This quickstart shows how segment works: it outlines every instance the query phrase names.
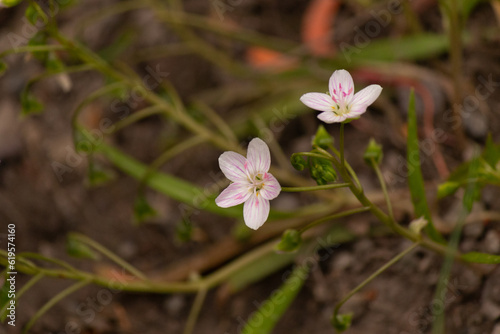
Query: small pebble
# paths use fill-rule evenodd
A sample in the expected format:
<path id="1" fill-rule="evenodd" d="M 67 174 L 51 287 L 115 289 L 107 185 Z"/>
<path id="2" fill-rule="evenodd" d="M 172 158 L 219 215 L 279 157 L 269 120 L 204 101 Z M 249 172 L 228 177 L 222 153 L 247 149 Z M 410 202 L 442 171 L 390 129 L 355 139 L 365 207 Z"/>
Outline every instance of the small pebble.
<path id="1" fill-rule="evenodd" d="M 334 269 L 338 271 L 343 272 L 350 267 L 354 261 L 352 254 L 345 252 L 340 252 L 342 253 L 337 254 L 334 261 L 333 265 Z"/>
<path id="2" fill-rule="evenodd" d="M 500 334 L 500 324 L 497 324 L 493 329 L 492 334 Z"/>
<path id="3" fill-rule="evenodd" d="M 484 229 L 484 225 L 481 223 L 474 223 L 470 224 L 466 224 L 463 229 L 463 233 L 465 237 L 468 237 L 474 239 L 478 239 L 483 233 Z"/>
<path id="4" fill-rule="evenodd" d="M 500 238 L 499 234 L 495 231 L 493 230 L 489 230 L 491 231 L 488 231 L 485 237 L 484 242 L 485 251 L 489 253 L 496 254 L 500 253 Z"/>
<path id="5" fill-rule="evenodd" d="M 166 311 L 169 315 L 179 315 L 183 309 L 186 303 L 185 296 L 181 295 L 173 295 L 166 298 L 164 303 L 164 307 Z"/>

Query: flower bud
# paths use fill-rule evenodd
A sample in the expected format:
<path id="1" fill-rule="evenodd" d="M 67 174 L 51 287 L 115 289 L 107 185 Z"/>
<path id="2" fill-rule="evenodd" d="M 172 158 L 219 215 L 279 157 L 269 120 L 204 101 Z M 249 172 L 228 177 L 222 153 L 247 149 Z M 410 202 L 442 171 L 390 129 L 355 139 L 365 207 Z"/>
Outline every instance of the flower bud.
<path id="1" fill-rule="evenodd" d="M 320 125 L 313 139 L 312 144 L 313 146 L 317 146 L 323 149 L 328 149 L 329 145 L 333 145 L 334 140 L 333 139 L 324 127 L 323 125 Z"/>
<path id="2" fill-rule="evenodd" d="M 287 229 L 283 234 L 281 240 L 276 246 L 275 250 L 282 252 L 292 252 L 298 249 L 302 242 L 301 236 L 299 232 L 297 230 Z"/>
<path id="3" fill-rule="evenodd" d="M 437 195 L 439 199 L 446 197 L 456 192 L 458 189 L 460 185 L 458 182 L 450 181 L 442 183 L 438 186 Z"/>
<path id="4" fill-rule="evenodd" d="M 339 332 L 343 332 L 347 330 L 351 325 L 353 314 L 351 313 L 347 313 L 349 314 L 339 314 L 334 317 L 331 322 L 335 330 Z"/>
<path id="5" fill-rule="evenodd" d="M 310 169 L 311 177 L 316 181 L 318 185 L 324 185 L 330 182 L 334 182 L 337 178 L 337 174 L 331 162 L 327 160 L 323 159 L 315 158 L 310 158 Z"/>
<path id="6" fill-rule="evenodd" d="M 381 145 L 380 145 L 372 138 L 369 143 L 368 146 L 365 151 L 363 157 L 366 163 L 371 166 L 373 160 L 378 165 L 381 161 L 383 156 L 382 147 Z"/>
<path id="7" fill-rule="evenodd" d="M 301 156 L 297 154 L 293 154 L 291 157 L 291 163 L 294 168 L 299 171 L 303 171 L 306 166 L 306 162 L 305 159 Z"/>

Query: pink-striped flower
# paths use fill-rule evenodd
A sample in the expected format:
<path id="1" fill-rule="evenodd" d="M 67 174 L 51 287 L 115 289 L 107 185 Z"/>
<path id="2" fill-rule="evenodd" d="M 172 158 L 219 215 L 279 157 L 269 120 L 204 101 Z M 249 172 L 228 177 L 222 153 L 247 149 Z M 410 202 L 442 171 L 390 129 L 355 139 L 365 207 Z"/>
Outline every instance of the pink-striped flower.
<path id="1" fill-rule="evenodd" d="M 281 190 L 280 184 L 272 174 L 268 173 L 270 167 L 271 161 L 269 148 L 265 142 L 258 138 L 254 138 L 249 144 L 247 154 L 247 158 L 235 152 L 224 152 L 219 158 L 219 164 L 222 171 L 227 178 L 232 182 L 216 199 L 216 204 L 220 207 L 226 208 L 244 203 L 244 221 L 247 226 L 255 230 L 264 224 L 268 217 L 270 209 L 270 205 L 269 201 L 277 197 Z"/>
<path id="2" fill-rule="evenodd" d="M 371 85 L 354 94 L 354 85 L 353 80 L 349 72 L 345 70 L 337 70 L 331 76 L 329 82 L 329 94 L 317 93 L 306 93 L 300 99 L 302 103 L 311 108 L 316 110 L 323 111 L 317 117 L 325 123 L 336 123 L 359 118 L 366 110 L 368 106 L 376 100 L 382 91 L 382 87 L 378 85 Z"/>

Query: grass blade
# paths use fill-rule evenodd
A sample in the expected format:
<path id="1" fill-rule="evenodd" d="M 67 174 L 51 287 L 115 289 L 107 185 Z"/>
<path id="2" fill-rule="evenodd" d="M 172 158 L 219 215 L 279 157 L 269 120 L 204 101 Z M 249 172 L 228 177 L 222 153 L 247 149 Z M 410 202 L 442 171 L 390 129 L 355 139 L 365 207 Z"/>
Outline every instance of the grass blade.
<path id="1" fill-rule="evenodd" d="M 308 275 L 309 271 L 309 267 L 306 265 L 302 265 L 296 267 L 288 278 L 279 289 L 275 290 L 270 297 L 261 305 L 257 311 L 252 314 L 242 331 L 242 333 L 249 334 L 266 334 L 271 333 L 276 324 L 291 304 L 300 290 Z"/>
<path id="2" fill-rule="evenodd" d="M 416 217 L 424 217 L 428 222 L 424 230 L 432 240 L 443 244 L 445 240 L 442 236 L 436 229 L 433 223 L 427 202 L 423 178 L 421 170 L 421 164 L 419 148 L 419 143 L 417 131 L 417 121 L 415 107 L 415 97 L 413 89 L 410 94 L 410 98 L 408 112 L 408 130 L 407 149 L 408 179 L 409 187 Z"/>

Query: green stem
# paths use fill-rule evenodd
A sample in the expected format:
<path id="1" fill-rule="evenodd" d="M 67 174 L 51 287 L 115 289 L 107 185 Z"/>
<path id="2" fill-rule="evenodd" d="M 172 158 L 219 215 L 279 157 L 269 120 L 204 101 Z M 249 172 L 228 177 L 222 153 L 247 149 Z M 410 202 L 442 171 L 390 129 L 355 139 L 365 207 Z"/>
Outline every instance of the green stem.
<path id="1" fill-rule="evenodd" d="M 332 319 L 334 322 L 337 318 L 338 312 L 342 305 L 346 302 L 355 294 L 363 288 L 374 279 L 387 269 L 397 262 L 406 255 L 421 244 L 417 242 L 396 256 L 380 268 L 366 279 L 347 294 L 335 307 Z"/>
<path id="2" fill-rule="evenodd" d="M 83 281 L 78 282 L 73 285 L 62 291 L 51 299 L 37 311 L 27 324 L 23 330 L 23 334 L 27 333 L 32 326 L 40 317 L 57 303 L 69 295 L 77 291 L 92 282 L 85 280 L 81 280 Z"/>
<path id="3" fill-rule="evenodd" d="M 313 157 L 322 159 L 331 160 L 331 155 L 327 156 L 326 155 L 312 152 L 300 152 L 296 153 L 293 153 L 292 156 L 296 155 L 309 157 Z"/>
<path id="4" fill-rule="evenodd" d="M 16 294 L 16 299 L 15 297 L 16 303 L 19 299 L 19 298 L 42 278 L 46 276 L 42 275 L 44 274 L 38 273 L 29 280 Z M 9 305 L 9 303 L 8 303 L 4 305 L 4 306 L 0 311 L 0 316 L 3 315 Z M 1 278 L 4 275 L 0 275 Z"/>
<path id="5" fill-rule="evenodd" d="M 328 221 L 340 218 L 358 213 L 369 211 L 371 209 L 368 207 L 361 207 L 363 208 L 359 208 L 346 211 L 338 213 L 328 216 L 321 218 L 312 222 L 299 230 L 300 235 L 301 234 L 305 232 L 305 231 L 327 221 Z"/>
<path id="6" fill-rule="evenodd" d="M 32 52 L 38 52 L 64 50 L 65 48 L 64 46 L 60 45 L 37 45 L 35 46 L 26 46 L 10 49 L 0 53 L 0 58 L 2 58 L 6 56 L 6 55 L 19 53 Z"/>
<path id="7" fill-rule="evenodd" d="M 228 123 L 210 107 L 206 104 L 200 101 L 195 101 L 194 106 L 204 114 L 219 130 L 227 139 L 237 145 L 238 144 L 238 140 L 233 130 Z"/>
<path id="8" fill-rule="evenodd" d="M 103 246 L 91 239 L 83 235 L 77 233 L 73 233 L 72 236 L 75 239 L 93 248 L 101 253 L 117 264 L 125 269 L 138 278 L 143 279 L 141 280 L 148 281 L 147 277 L 141 272 L 133 266 Z"/>
<path id="9" fill-rule="evenodd" d="M 379 166 L 375 159 L 371 158 L 372 167 L 373 167 L 376 173 L 382 188 L 386 202 L 389 215 L 389 216 L 391 220 L 395 220 L 394 218 L 392 206 L 390 198 L 387 189 L 385 181 L 382 174 Z"/>
<path id="10" fill-rule="evenodd" d="M 344 160 L 345 166 L 350 176 L 350 178 L 352 178 L 356 184 L 358 189 L 362 189 L 362 186 L 356 174 L 350 165 L 346 160 L 345 162 Z M 334 145 L 329 145 L 331 150 L 335 155 L 340 157 L 340 155 L 339 151 L 335 149 Z M 324 154 L 332 156 L 326 151 L 319 147 L 316 147 L 316 150 Z M 339 165 L 337 164 L 336 163 L 336 167 L 340 169 Z"/>
<path id="11" fill-rule="evenodd" d="M 149 178 L 163 165 L 169 160 L 179 154 L 185 152 L 189 149 L 198 145 L 204 142 L 204 138 L 199 136 L 194 136 L 186 140 L 182 141 L 176 145 L 168 149 L 164 152 L 149 165 L 147 170 L 141 180 L 139 187 L 139 193 L 143 192 L 148 184 Z"/>
<path id="12" fill-rule="evenodd" d="M 193 331 L 198 317 L 204 302 L 207 293 L 207 289 L 203 288 L 198 291 L 198 292 L 188 317 L 184 330 L 183 334 L 191 334 Z"/>
<path id="13" fill-rule="evenodd" d="M 335 184 L 331 184 L 315 186 L 305 187 L 281 187 L 282 192 L 299 192 L 312 191 L 323 190 L 340 188 L 349 187 L 350 183 L 337 183 Z"/>
<path id="14" fill-rule="evenodd" d="M 344 129 L 345 123 L 341 123 L 340 128 L 340 137 L 339 141 L 340 151 L 340 158 L 341 168 L 343 172 L 345 169 L 344 147 Z"/>
<path id="15" fill-rule="evenodd" d="M 112 131 L 110 131 L 110 134 L 114 134 L 124 128 L 144 118 L 159 114 L 164 113 L 163 109 L 157 106 L 151 106 L 146 108 L 139 111 L 135 112 L 131 115 L 119 121 L 112 127 Z"/>
<path id="16" fill-rule="evenodd" d="M 18 254 L 18 256 L 25 258 L 37 259 L 38 260 L 44 261 L 55 264 L 69 271 L 75 272 L 77 269 L 65 262 L 61 260 L 46 257 L 37 253 L 27 252 L 23 252 Z"/>

